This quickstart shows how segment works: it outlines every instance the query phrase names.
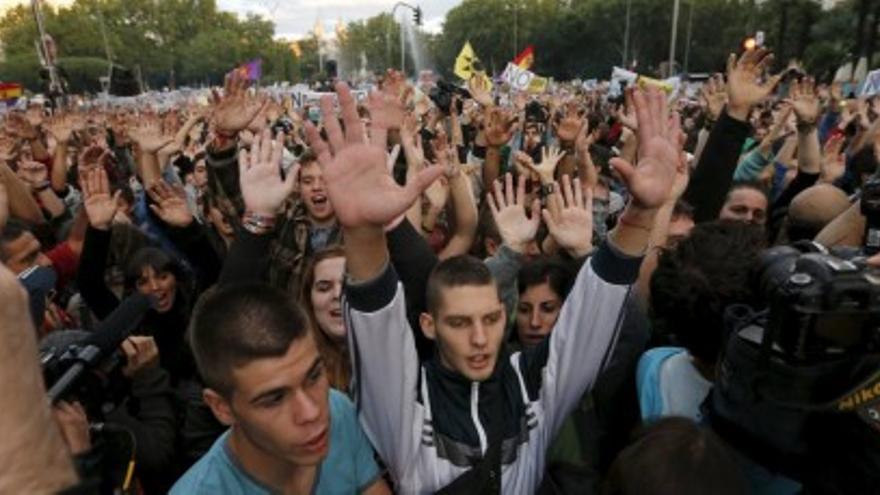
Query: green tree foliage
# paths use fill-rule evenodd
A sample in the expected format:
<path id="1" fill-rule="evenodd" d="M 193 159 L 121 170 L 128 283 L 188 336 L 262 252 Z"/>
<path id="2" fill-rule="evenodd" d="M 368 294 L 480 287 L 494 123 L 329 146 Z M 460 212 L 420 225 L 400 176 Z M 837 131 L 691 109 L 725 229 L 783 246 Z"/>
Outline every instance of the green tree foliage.
<path id="1" fill-rule="evenodd" d="M 264 81 L 288 80 L 295 75 L 293 56 L 288 46 L 273 39 L 275 25 L 270 21 L 253 15 L 240 20 L 232 13 L 219 11 L 215 0 L 77 0 L 68 6 L 59 8 L 44 7 L 45 28 L 56 41 L 59 48 L 59 65 L 66 66 L 73 90 L 92 90 L 98 87 L 98 75 L 105 75 L 108 57 L 116 64 L 133 69 L 139 68 L 148 86 L 218 84 L 229 70 L 238 64 L 258 57 L 263 59 Z M 8 10 L 0 20 L 0 42 L 7 57 L 0 67 L 4 79 L 19 80 L 31 89 L 39 89 L 38 78 L 34 71 L 38 64 L 35 48 L 37 30 L 30 7 L 19 6 Z M 101 60 L 100 71 L 95 59 Z"/>
<path id="2" fill-rule="evenodd" d="M 219 11 L 215 0 L 75 0 L 69 7 L 45 9 L 46 27 L 58 42 L 62 66 L 66 59 L 107 59 L 129 68 L 139 68 L 150 86 L 217 84 L 233 66 L 259 56 L 263 61 L 264 82 L 313 80 L 322 77 L 317 40 L 314 36 L 298 41 L 301 57 L 295 57 L 288 43 L 273 40 L 274 24 L 256 15 L 240 19 L 231 13 Z M 559 79 L 608 77 L 612 66 L 622 64 L 626 11 L 629 4 L 631 21 L 627 61 L 638 63 L 637 71 L 656 75 L 669 56 L 673 0 L 464 0 L 448 12 L 441 33 L 421 36 L 434 70 L 450 77 L 454 61 L 464 42 L 469 40 L 489 71 L 497 74 L 527 44 L 536 46 L 534 72 Z M 727 54 L 739 50 L 746 37 L 763 30 L 767 44 L 776 51 L 778 69 L 792 59 L 800 59 L 809 71 L 827 79 L 841 64 L 861 54 L 872 56 L 876 48 L 880 3 L 867 0 L 843 0 L 830 10 L 821 10 L 821 0 L 681 0 L 675 61 L 692 72 L 712 72 L 723 70 Z M 339 42 L 339 67 L 342 75 L 355 73 L 366 59 L 366 68 L 373 72 L 400 65 L 400 28 L 388 13 L 349 23 Z M 0 65 L 1 77 L 20 81 L 34 88 L 37 62 L 34 46 L 37 37 L 31 9 L 21 6 L 8 10 L 0 20 L 0 40 L 7 58 Z M 75 72 L 87 78 L 104 70 L 93 64 Z M 92 87 L 96 82 L 82 80 L 74 88 Z M 411 58 L 406 63 L 411 72 L 414 65 Z"/>

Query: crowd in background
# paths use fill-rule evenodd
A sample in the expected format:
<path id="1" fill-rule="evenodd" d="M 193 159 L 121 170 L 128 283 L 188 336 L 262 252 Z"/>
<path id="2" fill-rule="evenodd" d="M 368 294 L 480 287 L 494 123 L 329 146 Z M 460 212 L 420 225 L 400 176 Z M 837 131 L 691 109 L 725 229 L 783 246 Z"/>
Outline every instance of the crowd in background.
<path id="1" fill-rule="evenodd" d="M 0 493 L 145 493 L 609 493 L 613 494 L 874 493 L 880 486 L 873 454 L 880 453 L 875 419 L 860 419 L 852 411 L 822 436 L 800 423 L 782 422 L 796 446 L 777 441 L 776 432 L 731 425 L 714 385 L 740 371 L 723 357 L 732 334 L 726 309 L 738 305 L 763 311 L 774 301 L 754 283 L 768 247 L 862 247 L 873 216 L 859 200 L 877 169 L 880 97 L 856 97 L 794 69 L 772 74 L 772 55 L 761 47 L 729 58 L 727 72 L 708 79 L 693 98 L 637 83 L 615 97 L 609 82 L 590 87 L 555 82 L 543 93 L 520 92 L 478 76 L 450 90 L 391 71 L 375 76 L 375 88 L 359 102 L 343 81 L 318 101 L 300 107 L 277 93 L 271 97 L 233 73 L 208 102 L 180 101 L 169 107 L 90 105 L 84 109 L 48 101 L 3 114 L 0 130 L 0 395 L 9 409 L 0 414 Z M 75 354 L 138 294 L 151 302 L 113 355 L 86 370 L 93 378 L 52 401 L 50 423 L 43 381 L 47 361 Z M 877 361 L 865 360 L 834 386 L 838 399 L 875 374 Z M 855 338 L 816 362 L 841 363 L 843 358 L 873 356 L 877 349 Z M 834 319 L 825 333 L 850 327 Z M 807 387 L 788 376 L 790 388 Z"/>

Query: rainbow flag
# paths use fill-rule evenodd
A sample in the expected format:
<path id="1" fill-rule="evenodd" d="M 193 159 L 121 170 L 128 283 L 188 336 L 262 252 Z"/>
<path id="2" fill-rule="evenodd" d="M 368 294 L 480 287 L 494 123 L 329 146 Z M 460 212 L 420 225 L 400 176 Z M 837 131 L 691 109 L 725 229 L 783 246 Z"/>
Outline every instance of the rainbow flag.
<path id="1" fill-rule="evenodd" d="M 13 101 L 19 98 L 23 95 L 23 88 L 21 84 L 17 83 L 4 83 L 0 82 L 0 100 L 5 101 Z"/>

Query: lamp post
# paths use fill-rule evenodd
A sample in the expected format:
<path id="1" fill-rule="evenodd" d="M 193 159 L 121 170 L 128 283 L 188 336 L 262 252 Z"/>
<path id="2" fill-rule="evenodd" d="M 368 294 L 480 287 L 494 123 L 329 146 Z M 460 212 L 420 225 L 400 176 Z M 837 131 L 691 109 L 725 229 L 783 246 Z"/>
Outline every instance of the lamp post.
<path id="1" fill-rule="evenodd" d="M 415 13 L 418 20 L 421 20 L 421 11 L 420 7 L 416 7 L 404 2 L 397 2 L 391 10 L 391 17 L 393 21 L 396 12 L 399 7 L 403 7 L 411 9 Z M 400 67 L 401 72 L 405 72 L 405 35 L 403 22 L 401 20 L 400 27 L 401 62 Z M 390 67 L 391 63 L 390 46 L 390 23 L 386 31 L 386 58 Z"/>
<path id="2" fill-rule="evenodd" d="M 680 0 L 674 0 L 673 18 L 669 57 L 669 68 L 667 77 L 671 77 L 673 73 L 677 38 L 677 28 L 680 4 Z"/>
<path id="3" fill-rule="evenodd" d="M 631 0 L 627 0 L 626 7 L 625 24 L 624 43 L 622 61 L 622 66 L 625 70 L 627 67 L 627 63 L 629 43 L 630 27 Z"/>

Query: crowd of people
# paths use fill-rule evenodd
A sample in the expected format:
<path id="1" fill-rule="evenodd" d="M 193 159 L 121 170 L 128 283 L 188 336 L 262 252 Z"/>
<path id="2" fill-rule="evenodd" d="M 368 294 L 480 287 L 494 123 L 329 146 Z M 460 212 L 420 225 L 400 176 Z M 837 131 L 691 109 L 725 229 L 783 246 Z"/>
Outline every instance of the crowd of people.
<path id="1" fill-rule="evenodd" d="M 865 231 L 880 227 L 880 203 L 870 202 L 880 143 L 880 98 L 843 95 L 839 84 L 820 84 L 797 70 L 772 74 L 773 55 L 760 47 L 730 58 L 726 73 L 707 80 L 695 99 L 636 84 L 614 98 L 607 83 L 591 88 L 558 82 L 538 95 L 476 77 L 454 90 L 411 83 L 398 71 L 377 75 L 373 92 L 359 102 L 343 80 L 313 108 L 269 97 L 233 72 L 207 105 L 184 101 L 172 109 L 34 105 L 4 115 L 0 135 L 0 390 L 5 406 L 0 418 L 0 493 L 342 494 L 492 493 L 715 494 L 879 493 L 880 409 L 858 389 L 877 377 L 877 322 Z M 834 258 L 827 249 L 849 246 L 857 258 Z M 791 276 L 808 258 L 824 269 Z M 800 300 L 798 286 L 816 290 Z M 817 289 L 810 282 L 830 272 Z"/>

